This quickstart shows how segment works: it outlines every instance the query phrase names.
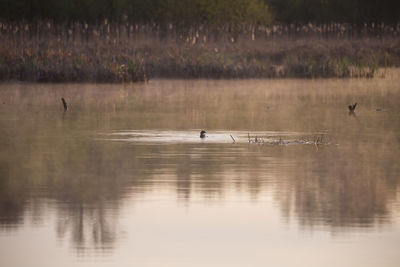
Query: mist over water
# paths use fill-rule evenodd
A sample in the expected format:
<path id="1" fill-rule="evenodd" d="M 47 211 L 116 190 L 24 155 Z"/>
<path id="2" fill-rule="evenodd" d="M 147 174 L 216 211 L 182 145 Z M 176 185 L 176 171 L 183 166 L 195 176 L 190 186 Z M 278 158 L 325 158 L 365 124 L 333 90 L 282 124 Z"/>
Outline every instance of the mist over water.
<path id="1" fill-rule="evenodd" d="M 12 266 L 238 266 L 398 266 L 400 259 L 397 248 L 400 241 L 400 201 L 399 197 L 400 173 L 400 103 L 399 71 L 392 71 L 384 78 L 365 79 L 265 80 L 155 80 L 145 84 L 110 85 L 106 84 L 37 84 L 13 83 L 0 85 L 0 265 Z M 264 143 L 248 143 L 248 135 L 264 139 Z M 355 114 L 350 114 L 347 105 L 358 103 Z M 69 110 L 65 113 L 60 98 L 66 98 Z M 204 140 L 199 137 L 201 129 L 206 129 L 208 137 Z"/>

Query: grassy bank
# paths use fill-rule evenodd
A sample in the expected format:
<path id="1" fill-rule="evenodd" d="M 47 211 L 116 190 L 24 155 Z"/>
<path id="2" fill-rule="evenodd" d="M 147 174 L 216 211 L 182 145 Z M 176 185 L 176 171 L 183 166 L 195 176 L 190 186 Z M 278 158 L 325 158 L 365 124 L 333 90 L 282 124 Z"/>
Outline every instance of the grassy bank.
<path id="1" fill-rule="evenodd" d="M 385 37 L 368 35 L 353 37 L 344 36 L 328 37 L 298 34 L 294 36 L 280 35 L 257 37 L 246 35 L 236 35 L 236 39 L 222 38 L 212 40 L 196 33 L 185 38 L 174 36 L 162 38 L 156 33 L 131 35 L 109 32 L 92 28 L 89 36 L 88 31 L 76 36 L 69 30 L 58 30 L 43 32 L 36 31 L 34 35 L 15 26 L 4 31 L 4 24 L 0 44 L 0 81 L 13 80 L 43 82 L 129 82 L 142 81 L 153 78 L 260 78 L 293 77 L 309 78 L 322 77 L 373 77 L 378 68 L 400 66 L 400 37 L 395 35 Z"/>

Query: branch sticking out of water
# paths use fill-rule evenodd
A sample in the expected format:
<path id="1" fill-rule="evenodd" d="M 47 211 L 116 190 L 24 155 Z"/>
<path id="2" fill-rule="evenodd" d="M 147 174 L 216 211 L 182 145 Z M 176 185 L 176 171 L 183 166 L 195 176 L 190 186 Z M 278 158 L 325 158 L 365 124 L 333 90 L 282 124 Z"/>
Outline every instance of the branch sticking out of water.
<path id="1" fill-rule="evenodd" d="M 64 98 L 61 98 L 63 104 L 64 110 L 64 112 L 68 111 L 68 107 L 66 102 Z"/>
<path id="2" fill-rule="evenodd" d="M 230 136 L 232 139 L 234 144 L 236 142 L 233 136 L 231 135 Z"/>

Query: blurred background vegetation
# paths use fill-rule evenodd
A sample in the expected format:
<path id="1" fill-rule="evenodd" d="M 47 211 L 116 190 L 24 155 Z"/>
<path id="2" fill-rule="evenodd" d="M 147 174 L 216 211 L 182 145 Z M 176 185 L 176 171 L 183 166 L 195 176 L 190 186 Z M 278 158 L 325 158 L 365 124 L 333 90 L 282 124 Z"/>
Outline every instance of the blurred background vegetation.
<path id="1" fill-rule="evenodd" d="M 30 22 L 37 20 L 52 20 L 56 22 L 69 22 L 76 21 L 92 23 L 101 22 L 105 19 L 112 21 L 128 21 L 132 23 L 146 24 L 151 23 L 162 25 L 171 23 L 179 27 L 195 26 L 200 24 L 209 26 L 230 23 L 313 23 L 349 23 L 359 25 L 376 23 L 395 24 L 399 22 L 400 14 L 400 1 L 394 0 L 262 0 L 138 0 L 1 0 L 0 19 L 14 21 L 26 20 Z"/>

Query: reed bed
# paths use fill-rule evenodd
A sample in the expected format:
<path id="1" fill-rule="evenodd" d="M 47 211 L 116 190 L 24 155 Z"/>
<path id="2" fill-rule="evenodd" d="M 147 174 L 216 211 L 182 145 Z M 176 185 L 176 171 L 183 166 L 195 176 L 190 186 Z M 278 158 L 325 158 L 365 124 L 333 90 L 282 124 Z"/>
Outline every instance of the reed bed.
<path id="1" fill-rule="evenodd" d="M 293 30 L 289 27 L 247 28 L 238 33 L 223 28 L 218 32 L 200 28 L 179 32 L 171 25 L 163 32 L 159 27 L 146 25 L 111 24 L 106 22 L 100 25 L 91 25 L 83 23 L 57 25 L 43 22 L 33 25 L 22 23 L 0 23 L 0 81 L 12 80 L 42 82 L 128 82 L 145 81 L 152 78 L 264 78 L 371 77 L 375 75 L 378 68 L 400 66 L 400 37 L 397 30 L 383 28 L 377 33 L 366 32 L 356 35 L 345 28 L 313 27 L 309 26 Z"/>

